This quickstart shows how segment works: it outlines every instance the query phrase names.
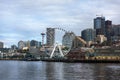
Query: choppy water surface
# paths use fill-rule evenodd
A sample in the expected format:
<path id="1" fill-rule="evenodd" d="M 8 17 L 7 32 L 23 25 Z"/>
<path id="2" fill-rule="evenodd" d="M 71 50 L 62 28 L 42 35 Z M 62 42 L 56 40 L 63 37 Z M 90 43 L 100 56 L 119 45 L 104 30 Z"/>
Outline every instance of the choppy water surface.
<path id="1" fill-rule="evenodd" d="M 98 63 L 99 64 L 93 63 L 70 63 L 54 62 L 40 62 L 42 61 L 33 62 L 27 61 L 29 62 L 23 61 L 0 61 L 0 80 L 120 80 L 120 64 L 114 64 L 106 63 L 108 64 Z"/>

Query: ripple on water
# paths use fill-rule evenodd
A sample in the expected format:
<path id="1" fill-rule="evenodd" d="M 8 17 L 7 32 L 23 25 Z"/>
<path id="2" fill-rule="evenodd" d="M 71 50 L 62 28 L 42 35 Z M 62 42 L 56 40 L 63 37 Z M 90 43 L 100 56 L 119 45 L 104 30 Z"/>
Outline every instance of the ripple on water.
<path id="1" fill-rule="evenodd" d="M 120 66 L 107 66 L 106 69 L 106 79 L 111 80 L 120 80 Z"/>

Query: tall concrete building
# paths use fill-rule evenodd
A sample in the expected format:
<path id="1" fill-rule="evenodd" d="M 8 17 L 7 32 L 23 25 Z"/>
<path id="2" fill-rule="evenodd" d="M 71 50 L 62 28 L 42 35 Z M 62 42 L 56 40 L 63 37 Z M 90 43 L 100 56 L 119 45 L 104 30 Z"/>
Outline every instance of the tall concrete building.
<path id="1" fill-rule="evenodd" d="M 96 31 L 96 35 L 105 35 L 105 17 L 96 17 L 94 20 L 94 28 Z"/>
<path id="2" fill-rule="evenodd" d="M 55 29 L 53 28 L 47 28 L 46 37 L 47 39 L 46 40 L 47 46 L 53 46 L 55 41 Z"/>
<path id="3" fill-rule="evenodd" d="M 86 29 L 82 31 L 81 34 L 83 39 L 88 42 L 89 41 L 94 41 L 96 36 L 96 30 L 94 29 Z"/>
<path id="4" fill-rule="evenodd" d="M 0 48 L 3 48 L 4 47 L 4 43 L 2 42 L 0 42 Z"/>
<path id="5" fill-rule="evenodd" d="M 71 48 L 72 46 L 73 41 L 75 38 L 75 34 L 72 32 L 66 32 L 63 37 L 62 40 L 62 45 L 66 47 Z"/>

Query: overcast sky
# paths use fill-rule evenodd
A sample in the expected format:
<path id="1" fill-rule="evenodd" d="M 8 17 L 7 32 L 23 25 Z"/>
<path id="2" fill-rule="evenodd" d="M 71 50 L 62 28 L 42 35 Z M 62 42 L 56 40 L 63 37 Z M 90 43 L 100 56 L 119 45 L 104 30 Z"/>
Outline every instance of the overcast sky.
<path id="1" fill-rule="evenodd" d="M 80 35 L 82 30 L 88 28 L 93 28 L 93 20 L 96 16 L 97 15 L 101 15 L 105 16 L 106 20 L 108 19 L 113 21 L 113 24 L 119 24 L 120 18 L 120 0 L 0 0 L 0 41 L 4 42 L 6 47 L 8 47 L 13 44 L 17 44 L 18 41 L 23 40 L 30 40 L 34 39 L 40 41 L 41 41 L 41 37 L 40 33 L 43 32 L 45 33 L 47 27 L 59 27 L 69 31 L 72 31 L 76 33 L 76 35 Z M 63 35 L 63 32 L 57 30 L 57 38 L 58 36 L 62 37 L 61 32 Z M 59 40 L 59 38 L 56 39 Z"/>

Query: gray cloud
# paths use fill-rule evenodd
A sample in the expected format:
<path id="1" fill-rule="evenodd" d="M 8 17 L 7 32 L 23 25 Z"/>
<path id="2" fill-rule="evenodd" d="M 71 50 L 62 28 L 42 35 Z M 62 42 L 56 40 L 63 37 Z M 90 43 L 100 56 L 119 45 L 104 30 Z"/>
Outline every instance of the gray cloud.
<path id="1" fill-rule="evenodd" d="M 99 15 L 103 14 L 106 18 L 112 20 L 114 24 L 119 24 L 120 19 L 119 18 L 119 14 L 120 8 L 119 10 L 120 4 L 119 6 L 120 2 L 119 0 L 49 0 L 51 1 L 47 0 L 0 0 L 0 24 L 1 28 L 0 35 L 0 40 L 5 42 L 6 47 L 7 46 L 10 46 L 11 44 L 15 44 L 20 40 L 28 40 L 35 39 L 40 41 L 41 37 L 40 34 L 41 32 L 45 32 L 45 29 L 48 27 L 60 27 L 65 29 L 69 31 L 73 31 L 78 35 L 80 35 L 81 30 L 88 28 L 92 28 L 93 26 L 93 18 L 96 17 L 97 13 Z M 57 35 L 61 36 L 60 31 L 56 31 L 58 32 Z"/>

